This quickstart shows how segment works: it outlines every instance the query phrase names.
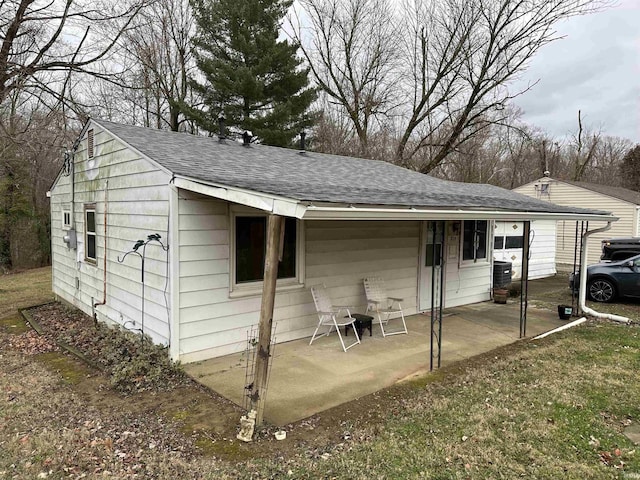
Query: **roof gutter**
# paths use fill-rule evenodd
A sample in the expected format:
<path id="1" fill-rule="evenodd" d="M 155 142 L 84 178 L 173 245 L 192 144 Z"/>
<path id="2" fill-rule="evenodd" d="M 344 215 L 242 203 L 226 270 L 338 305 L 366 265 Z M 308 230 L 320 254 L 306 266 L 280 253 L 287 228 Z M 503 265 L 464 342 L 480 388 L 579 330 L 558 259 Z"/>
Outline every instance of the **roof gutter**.
<path id="1" fill-rule="evenodd" d="M 598 312 L 586 306 L 587 265 L 588 237 L 593 234 L 606 231 L 611 228 L 611 221 L 609 221 L 606 226 L 598 229 L 589 230 L 584 233 L 582 243 L 582 258 L 579 294 L 579 304 L 583 313 L 593 316 L 597 318 L 607 319 L 624 323 L 630 323 L 630 318 L 611 314 L 607 314 Z"/>
<path id="2" fill-rule="evenodd" d="M 388 208 L 350 206 L 342 207 L 309 205 L 302 218 L 307 219 L 338 220 L 429 220 L 495 220 L 518 221 L 542 219 L 549 220 L 567 220 L 600 221 L 612 222 L 619 219 L 611 214 L 591 214 L 511 211 L 491 210 L 435 209 L 413 208 L 409 207 L 403 208 L 392 207 Z"/>

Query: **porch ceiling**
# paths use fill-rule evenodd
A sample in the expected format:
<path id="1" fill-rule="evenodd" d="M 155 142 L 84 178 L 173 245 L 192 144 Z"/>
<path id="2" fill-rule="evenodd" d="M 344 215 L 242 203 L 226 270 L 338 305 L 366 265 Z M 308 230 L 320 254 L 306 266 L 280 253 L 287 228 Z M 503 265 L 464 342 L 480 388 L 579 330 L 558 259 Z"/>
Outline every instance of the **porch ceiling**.
<path id="1" fill-rule="evenodd" d="M 308 338 L 275 345 L 266 403 L 265 419 L 276 425 L 284 425 L 390 386 L 399 381 L 426 373 L 429 367 L 430 324 L 428 315 L 415 315 L 407 318 L 408 334 L 382 338 L 379 326 L 374 326 L 372 338 L 366 332 L 361 344 L 344 353 L 340 347 L 338 338 L 335 333 L 317 340 L 309 347 Z M 486 302 L 447 310 L 443 313 L 442 366 L 518 341 L 519 332 L 519 303 L 499 305 Z M 202 362 L 185 365 L 185 369 L 194 379 L 238 404 L 242 404 L 245 378 L 245 360 L 243 354 L 235 354 Z M 558 320 L 555 312 L 529 307 L 527 319 L 528 334 L 532 336 L 552 329 L 564 323 Z"/>

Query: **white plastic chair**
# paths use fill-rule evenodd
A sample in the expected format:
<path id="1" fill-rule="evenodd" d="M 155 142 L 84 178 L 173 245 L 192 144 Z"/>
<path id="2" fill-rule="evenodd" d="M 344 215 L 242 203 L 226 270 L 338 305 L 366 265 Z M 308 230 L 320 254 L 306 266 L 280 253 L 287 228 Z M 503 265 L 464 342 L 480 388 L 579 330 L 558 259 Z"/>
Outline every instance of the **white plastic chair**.
<path id="1" fill-rule="evenodd" d="M 334 326 L 341 342 L 344 352 L 361 342 L 354 324 L 355 320 L 351 316 L 349 307 L 341 306 L 333 306 L 324 285 L 312 286 L 311 291 L 319 319 L 318 324 L 310 341 L 309 346 L 315 340 L 321 326 L 329 326 L 329 330 L 320 336 L 329 336 Z M 345 345 L 340 329 L 341 326 L 351 325 L 356 341 L 349 345 Z"/>
<path id="2" fill-rule="evenodd" d="M 381 327 L 383 337 L 399 334 L 406 334 L 408 333 L 401 303 L 404 299 L 387 296 L 383 279 L 379 277 L 368 277 L 363 280 L 367 302 L 367 307 L 366 312 L 375 312 Z M 385 327 L 393 314 L 401 314 L 398 319 L 402 321 L 403 329 L 395 331 L 385 331 Z"/>

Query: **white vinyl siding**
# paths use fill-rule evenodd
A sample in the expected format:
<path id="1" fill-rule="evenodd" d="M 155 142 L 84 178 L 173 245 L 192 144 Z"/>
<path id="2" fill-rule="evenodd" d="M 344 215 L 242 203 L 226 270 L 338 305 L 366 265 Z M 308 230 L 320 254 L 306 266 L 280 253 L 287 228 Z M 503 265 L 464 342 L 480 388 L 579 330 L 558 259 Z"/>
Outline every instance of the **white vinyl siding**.
<path id="1" fill-rule="evenodd" d="M 51 199 L 52 227 L 52 246 L 53 291 L 58 296 L 90 315 L 92 311 L 92 303 L 101 302 L 103 297 L 104 233 L 105 188 L 108 180 L 107 253 L 107 303 L 95 308 L 99 320 L 130 325 L 134 322 L 136 328 L 141 328 L 141 283 L 140 258 L 131 255 L 121 264 L 116 259 L 130 250 L 138 239 L 146 239 L 148 234 L 159 233 L 166 243 L 168 220 L 168 183 L 172 177 L 122 144 L 107 132 L 94 125 L 94 157 L 87 162 L 87 143 L 86 134 L 74 157 L 75 187 L 74 215 L 78 241 L 78 250 L 68 249 L 62 238 L 65 233 L 63 226 L 63 211 L 71 205 L 71 176 L 61 176 L 52 190 Z M 146 248 L 145 279 L 145 331 L 158 343 L 166 343 L 169 338 L 168 312 L 169 290 L 166 280 L 167 254 L 158 246 L 151 244 Z M 85 234 L 84 204 L 95 204 L 97 262 L 90 264 L 84 260 Z"/>
<path id="2" fill-rule="evenodd" d="M 390 295 L 405 298 L 404 308 L 406 314 L 416 313 L 419 223 L 415 222 L 388 222 L 308 221 L 303 223 L 305 242 L 304 286 L 279 288 L 276 294 L 274 316 L 276 342 L 281 342 L 310 336 L 317 323 L 317 316 L 309 289 L 312 285 L 325 283 L 335 304 L 350 304 L 359 312 L 364 312 L 366 305 L 362 280 L 367 275 L 375 274 L 384 277 Z M 246 348 L 248 330 L 259 322 L 261 294 L 236 298 L 230 298 L 229 266 L 229 234 L 230 216 L 227 203 L 188 193 L 181 190 L 179 194 L 180 232 L 180 352 L 182 362 L 190 362 L 240 351 Z"/>
<path id="3" fill-rule="evenodd" d="M 556 274 L 555 261 L 556 237 L 556 222 L 551 220 L 537 220 L 531 222 L 532 239 L 531 250 L 531 256 L 529 264 L 529 279 L 533 279 L 542 278 Z M 494 250 L 493 254 L 494 260 L 507 261 L 512 262 L 513 274 L 513 279 L 519 279 L 522 267 L 522 248 L 514 249 L 505 249 Z M 517 235 L 522 235 L 523 229 L 523 222 L 500 222 L 496 222 L 495 236 L 499 236 L 503 237 Z"/>
<path id="4" fill-rule="evenodd" d="M 561 205 L 593 209 L 611 212 L 620 219 L 612 224 L 610 230 L 590 236 L 588 247 L 588 264 L 597 263 L 601 255 L 601 240 L 608 238 L 633 236 L 635 219 L 637 214 L 636 205 L 580 187 L 557 180 L 551 180 L 548 189 L 548 195 L 539 196 L 536 192 L 535 184 L 540 182 L 533 182 L 514 189 L 516 192 Z M 576 225 L 576 221 L 558 221 L 556 225 L 556 260 L 558 269 L 566 271 L 573 268 Z M 604 227 L 605 222 L 589 222 L 589 229 Z"/>
<path id="5" fill-rule="evenodd" d="M 486 261 L 479 261 L 476 263 L 470 263 L 461 268 L 458 267 L 458 262 L 450 260 L 446 262 L 445 281 L 445 308 L 447 308 L 490 300 L 491 264 Z"/>

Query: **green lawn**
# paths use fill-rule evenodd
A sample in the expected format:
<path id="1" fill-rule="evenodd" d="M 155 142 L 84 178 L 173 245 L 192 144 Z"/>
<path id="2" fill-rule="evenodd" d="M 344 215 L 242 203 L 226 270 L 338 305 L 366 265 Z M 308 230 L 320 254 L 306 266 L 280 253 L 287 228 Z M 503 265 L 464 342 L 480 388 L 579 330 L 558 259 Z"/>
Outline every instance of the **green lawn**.
<path id="1" fill-rule="evenodd" d="M 51 267 L 44 267 L 42 268 L 28 270 L 20 273 L 0 274 L 0 318 L 15 313 L 17 309 L 47 302 L 53 300 L 51 278 Z"/>
<path id="2" fill-rule="evenodd" d="M 216 478 L 457 479 L 537 478 L 541 479 L 640 478 L 640 450 L 623 433 L 625 426 L 640 424 L 640 327 L 602 322 L 591 322 L 538 341 L 528 340 L 452 366 L 414 382 L 401 384 L 366 401 L 372 410 L 363 413 L 356 402 L 318 416 L 326 421 L 322 433 L 303 422 L 289 428 L 291 434 L 285 442 L 263 439 L 251 446 L 231 442 L 236 432 L 223 432 L 215 442 L 223 443 L 232 455 L 194 454 L 177 454 L 181 442 L 188 446 L 189 433 L 143 409 L 139 413 L 111 408 L 96 389 L 90 396 L 78 394 L 76 387 L 32 357 L 20 355 L 7 346 L 12 335 L 0 330 L 0 420 L 0 478 L 59 478 L 133 478 Z M 0 311 L 9 311 L 29 299 L 41 303 L 47 272 L 42 270 L 11 276 L 11 299 L 0 294 Z M 533 297 L 542 302 L 547 295 L 552 304 L 564 294 L 541 289 Z M 312 434 L 303 442 L 294 433 L 305 429 Z M 0 289 L 7 291 L 7 276 L 0 278 Z M 626 306 L 637 314 L 637 305 Z M 139 400 L 123 399 L 123 405 Z"/>
<path id="3" fill-rule="evenodd" d="M 468 368 L 423 388 L 407 389 L 397 406 L 380 425 L 359 425 L 352 434 L 367 441 L 356 443 L 350 451 L 319 462 L 306 462 L 294 470 L 294 478 L 314 478 L 329 475 L 339 478 L 484 478 L 622 478 L 622 472 L 640 472 L 640 451 L 621 433 L 625 424 L 640 421 L 640 384 L 637 373 L 640 366 L 640 341 L 638 328 L 615 325 L 592 324 L 539 342 L 528 342 L 509 353 Z"/>

